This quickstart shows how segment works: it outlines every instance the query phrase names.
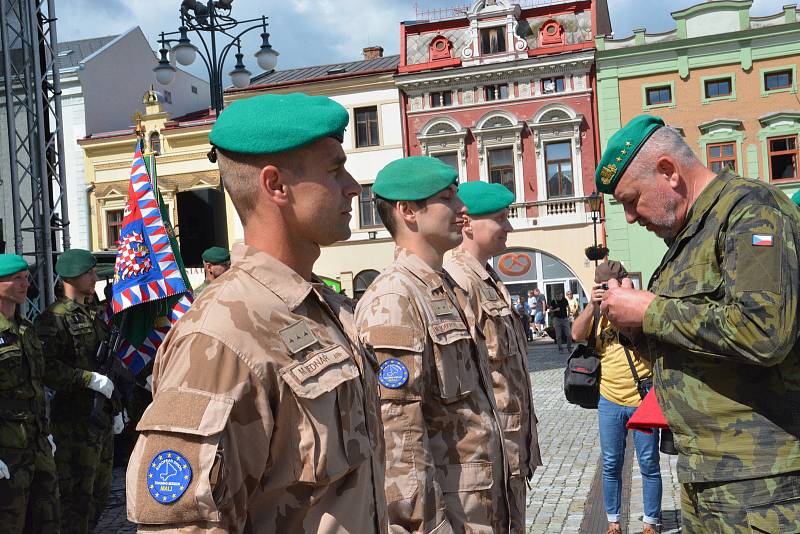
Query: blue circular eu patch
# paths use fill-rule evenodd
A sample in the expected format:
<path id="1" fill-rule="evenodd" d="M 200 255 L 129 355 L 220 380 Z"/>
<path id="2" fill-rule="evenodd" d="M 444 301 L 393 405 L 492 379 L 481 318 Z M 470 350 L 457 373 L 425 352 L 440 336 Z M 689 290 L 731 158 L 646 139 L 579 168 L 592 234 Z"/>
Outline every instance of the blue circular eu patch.
<path id="1" fill-rule="evenodd" d="M 192 479 L 192 469 L 187 459 L 177 452 L 170 450 L 164 450 L 155 456 L 148 467 L 146 483 L 150 494 L 160 504 L 170 504 L 176 502 L 186 491 Z"/>
<path id="2" fill-rule="evenodd" d="M 389 389 L 397 389 L 406 384 L 409 378 L 409 372 L 405 365 L 397 359 L 390 359 L 383 362 L 380 367 L 378 377 L 380 384 Z"/>

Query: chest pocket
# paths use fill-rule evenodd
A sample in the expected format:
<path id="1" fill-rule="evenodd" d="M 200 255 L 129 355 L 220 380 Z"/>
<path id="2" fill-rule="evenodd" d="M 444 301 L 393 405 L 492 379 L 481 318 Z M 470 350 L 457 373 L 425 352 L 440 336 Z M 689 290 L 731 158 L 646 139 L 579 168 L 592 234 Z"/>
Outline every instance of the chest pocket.
<path id="1" fill-rule="evenodd" d="M 96 331 L 92 321 L 85 317 L 79 316 L 73 316 L 68 318 L 68 329 L 73 345 L 74 353 L 76 360 L 74 364 L 80 367 L 92 368 L 94 356 L 93 350 L 96 349 L 98 333 Z"/>
<path id="2" fill-rule="evenodd" d="M 667 272 L 661 273 L 653 288 L 654 292 L 662 296 L 671 297 L 689 297 L 715 294 L 722 284 L 723 280 L 714 263 L 702 263 L 687 268 L 675 273 Z"/>
<path id="3" fill-rule="evenodd" d="M 512 312 L 508 306 L 501 300 L 485 300 L 481 302 L 481 306 L 484 317 L 482 330 L 486 339 L 486 344 L 490 360 L 497 360 L 506 359 L 510 353 L 513 333 L 512 329 L 513 321 Z"/>
<path id="4" fill-rule="evenodd" d="M 445 320 L 437 322 L 429 326 L 429 333 L 432 341 L 437 378 L 440 396 L 445 403 L 455 402 L 463 399 L 470 395 L 477 385 L 477 374 L 479 370 L 475 367 L 472 355 L 471 336 L 465 324 L 460 320 Z"/>
<path id="5" fill-rule="evenodd" d="M 303 360 L 281 368 L 279 373 L 291 390 L 302 417 L 298 424 L 299 440 L 298 447 L 299 461 L 297 481 L 318 484 L 339 478 L 370 457 L 371 449 L 364 410 L 364 395 L 358 367 L 349 352 L 340 345 L 334 345 L 318 351 L 312 352 Z"/>
<path id="6" fill-rule="evenodd" d="M 12 398 L 17 397 L 17 390 L 22 387 L 30 381 L 31 375 L 29 365 L 23 356 L 23 353 L 19 345 L 15 343 L 10 343 L 0 347 L 0 396 L 7 398 Z"/>

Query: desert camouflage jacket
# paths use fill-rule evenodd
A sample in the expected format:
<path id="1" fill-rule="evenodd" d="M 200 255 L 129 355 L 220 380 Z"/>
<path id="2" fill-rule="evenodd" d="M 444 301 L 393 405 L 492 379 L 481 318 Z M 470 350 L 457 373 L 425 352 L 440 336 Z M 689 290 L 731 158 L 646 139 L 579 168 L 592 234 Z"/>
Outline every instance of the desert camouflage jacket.
<path id="1" fill-rule="evenodd" d="M 153 401 L 136 428 L 141 432 L 127 471 L 127 507 L 129 520 L 139 523 L 140 531 L 159 531 L 165 524 L 180 532 L 312 533 L 323 532 L 386 533 L 386 507 L 383 482 L 384 452 L 374 359 L 357 341 L 352 320 L 352 302 L 315 280 L 312 284 L 274 258 L 249 246 L 237 245 L 232 252 L 232 268 L 208 287 L 168 335 L 157 356 L 153 376 Z M 169 472 L 157 471 L 173 452 L 179 453 L 181 461 Z M 178 471 L 189 485 L 158 483 L 161 474 L 168 478 Z"/>
<path id="2" fill-rule="evenodd" d="M 533 404 L 530 379 L 527 362 L 527 345 L 525 328 L 520 317 L 513 309 L 509 292 L 490 266 L 481 264 L 474 256 L 460 248 L 455 250 L 444 266 L 459 286 L 466 292 L 472 313 L 480 332 L 487 347 L 493 389 L 499 415 L 505 437 L 512 476 L 530 477 L 541 462 L 536 425 L 537 421 Z"/>
<path id="3" fill-rule="evenodd" d="M 681 482 L 714 481 L 754 478 L 800 470 L 800 354 L 798 314 L 800 283 L 800 213 L 784 193 L 770 185 L 725 171 L 717 176 L 699 196 L 687 215 L 685 228 L 668 244 L 669 248 L 648 286 L 657 296 L 647 310 L 643 324 L 645 357 L 653 359 L 657 398 L 674 433 L 679 455 L 678 472 Z"/>
<path id="4" fill-rule="evenodd" d="M 360 300 L 356 309 L 356 322 L 361 340 L 373 348 L 381 365 L 379 390 L 387 451 L 386 488 L 391 532 L 508 532 L 507 460 L 492 391 L 489 371 L 471 337 L 464 294 L 447 274 L 434 271 L 418 257 L 403 248 L 395 250 L 395 262 L 377 277 Z"/>

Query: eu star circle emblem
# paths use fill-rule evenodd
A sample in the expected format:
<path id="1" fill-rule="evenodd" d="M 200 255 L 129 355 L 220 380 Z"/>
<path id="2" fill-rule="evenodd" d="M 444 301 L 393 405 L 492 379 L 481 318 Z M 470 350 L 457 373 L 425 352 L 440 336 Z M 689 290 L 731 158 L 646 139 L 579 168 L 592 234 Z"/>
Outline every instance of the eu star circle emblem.
<path id="1" fill-rule="evenodd" d="M 192 479 L 192 469 L 187 459 L 177 452 L 170 450 L 164 450 L 155 456 L 148 467 L 146 483 L 150 494 L 156 502 L 166 505 L 176 502 L 186 491 Z"/>
<path id="2" fill-rule="evenodd" d="M 409 376 L 408 370 L 403 363 L 396 359 L 390 359 L 383 362 L 380 367 L 378 377 L 380 384 L 389 389 L 398 389 L 407 383 Z"/>

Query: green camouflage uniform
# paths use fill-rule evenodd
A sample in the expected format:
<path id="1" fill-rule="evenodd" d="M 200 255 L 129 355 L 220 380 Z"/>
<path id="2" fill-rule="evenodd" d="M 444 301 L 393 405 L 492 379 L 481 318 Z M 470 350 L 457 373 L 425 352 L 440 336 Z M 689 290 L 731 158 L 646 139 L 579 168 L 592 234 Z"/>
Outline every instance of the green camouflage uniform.
<path id="1" fill-rule="evenodd" d="M 59 529 L 59 494 L 56 470 L 51 447 L 47 440 L 48 430 L 43 382 L 52 388 L 69 389 L 83 389 L 88 381 L 88 375 L 59 365 L 45 366 L 42 346 L 31 324 L 24 319 L 10 320 L 0 314 L 0 459 L 7 464 L 12 479 L 0 479 L 0 531 L 14 533 L 57 533 Z"/>
<path id="2" fill-rule="evenodd" d="M 683 532 L 752 532 L 792 532 L 800 532 L 800 345 L 798 341 L 798 293 L 800 289 L 800 215 L 784 193 L 760 181 L 745 179 L 725 170 L 708 185 L 689 210 L 683 230 L 667 243 L 669 248 L 648 287 L 657 296 L 644 315 L 642 348 L 653 362 L 657 398 L 674 434 L 679 453 L 678 477 L 683 486 Z M 754 246 L 754 242 L 771 242 L 770 246 Z"/>
<path id="3" fill-rule="evenodd" d="M 204 280 L 204 282 L 196 288 L 193 289 L 194 300 L 195 299 L 196 300 L 202 292 L 206 289 L 209 284 L 208 280 Z"/>
<path id="4" fill-rule="evenodd" d="M 88 389 L 82 389 L 77 391 L 57 392 L 51 404 L 51 422 L 57 449 L 55 459 L 58 470 L 61 499 L 62 532 L 88 533 L 93 531 L 107 500 L 112 476 L 113 460 L 113 437 L 112 424 L 113 414 L 122 408 L 112 409 L 112 402 L 104 399 L 100 425 L 89 423 L 94 399 L 100 394 Z M 72 368 L 88 371 L 97 371 L 96 353 L 107 332 L 107 328 L 94 307 L 80 304 L 64 296 L 50 306 L 40 317 L 37 323 L 37 330 L 44 346 L 48 365 L 57 360 Z"/>

